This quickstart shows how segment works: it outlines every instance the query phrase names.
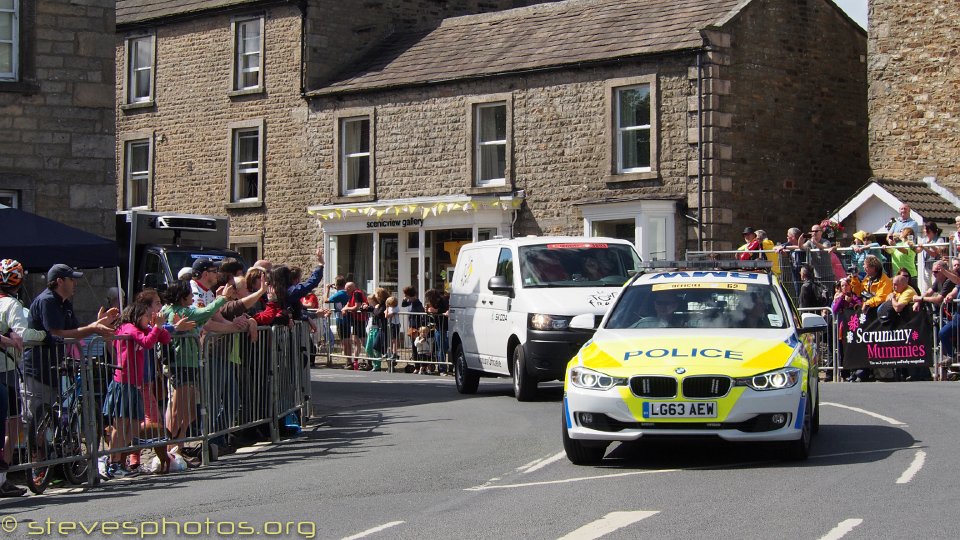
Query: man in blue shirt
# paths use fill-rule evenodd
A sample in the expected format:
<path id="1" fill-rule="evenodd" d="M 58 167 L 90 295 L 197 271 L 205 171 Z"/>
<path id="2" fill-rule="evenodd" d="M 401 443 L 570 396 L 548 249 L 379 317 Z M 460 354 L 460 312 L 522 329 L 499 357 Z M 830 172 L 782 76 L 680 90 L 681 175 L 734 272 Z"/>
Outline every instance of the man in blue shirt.
<path id="1" fill-rule="evenodd" d="M 64 264 L 54 264 L 47 273 L 48 287 L 32 301 L 30 307 L 29 328 L 47 332 L 42 346 L 26 349 L 23 359 L 23 376 L 24 392 L 27 404 L 26 417 L 31 419 L 42 404 L 53 404 L 58 393 L 58 383 L 57 364 L 65 355 L 64 339 L 80 340 L 97 333 L 107 339 L 115 334 L 112 325 L 120 314 L 115 307 L 105 311 L 101 308 L 96 321 L 80 328 L 71 300 L 75 292 L 76 282 L 83 274 Z"/>
<path id="2" fill-rule="evenodd" d="M 911 216 L 911 209 L 908 204 L 904 203 L 899 208 L 899 215 L 888 228 L 887 241 L 887 245 L 893 245 L 900 241 L 899 237 L 900 233 L 903 229 L 908 227 L 916 232 L 921 230 L 920 226 Z"/>

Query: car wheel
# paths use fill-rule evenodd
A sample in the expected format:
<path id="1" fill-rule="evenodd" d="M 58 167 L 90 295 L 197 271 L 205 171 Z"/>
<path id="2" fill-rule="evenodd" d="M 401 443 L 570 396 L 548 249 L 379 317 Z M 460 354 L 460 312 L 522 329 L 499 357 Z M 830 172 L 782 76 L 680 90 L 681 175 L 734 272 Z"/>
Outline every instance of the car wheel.
<path id="1" fill-rule="evenodd" d="M 600 441 L 582 441 L 569 438 L 565 408 L 562 420 L 562 424 L 563 446 L 567 457 L 570 462 L 576 465 L 597 465 L 601 462 L 605 454 L 608 443 Z"/>
<path id="2" fill-rule="evenodd" d="M 799 461 L 806 460 L 809 456 L 812 441 L 813 431 L 813 409 L 812 400 L 809 398 L 806 402 L 800 437 L 796 440 L 785 443 L 785 457 L 789 460 Z"/>
<path id="3" fill-rule="evenodd" d="M 455 381 L 457 389 L 460 394 L 472 394 L 476 393 L 479 383 L 479 374 L 469 369 L 467 365 L 461 345 L 457 344 L 454 349 L 454 369 Z"/>
<path id="4" fill-rule="evenodd" d="M 513 368 L 513 378 L 514 392 L 515 396 L 518 401 L 529 401 L 535 398 L 536 394 L 538 381 L 527 373 L 526 367 L 525 356 L 522 345 L 517 345 L 514 350 L 512 362 Z"/>

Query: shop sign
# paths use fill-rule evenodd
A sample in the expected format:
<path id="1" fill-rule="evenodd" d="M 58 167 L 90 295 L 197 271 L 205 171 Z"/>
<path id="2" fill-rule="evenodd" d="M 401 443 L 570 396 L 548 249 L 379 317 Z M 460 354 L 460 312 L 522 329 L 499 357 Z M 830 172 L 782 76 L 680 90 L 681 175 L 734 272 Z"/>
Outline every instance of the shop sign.
<path id="1" fill-rule="evenodd" d="M 418 218 L 407 218 L 403 219 L 393 219 L 395 220 L 388 219 L 369 221 L 366 222 L 366 228 L 370 229 L 377 228 L 397 228 L 420 227 L 424 224 L 424 219 Z"/>

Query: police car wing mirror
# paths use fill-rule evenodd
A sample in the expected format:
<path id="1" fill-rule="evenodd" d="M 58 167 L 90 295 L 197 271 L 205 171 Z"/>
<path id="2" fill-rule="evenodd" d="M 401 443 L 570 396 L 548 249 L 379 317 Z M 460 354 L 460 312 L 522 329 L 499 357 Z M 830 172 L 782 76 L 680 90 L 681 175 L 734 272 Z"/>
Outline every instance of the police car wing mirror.
<path id="1" fill-rule="evenodd" d="M 513 298 L 514 290 L 512 285 L 505 276 L 492 276 L 488 282 L 488 288 L 491 292 L 498 293 L 504 293 Z"/>
<path id="2" fill-rule="evenodd" d="M 595 318 L 593 314 L 580 314 L 572 318 L 569 324 L 569 328 L 574 329 L 591 330 L 595 330 Z"/>
<path id="3" fill-rule="evenodd" d="M 802 329 L 824 328 L 828 325 L 826 321 L 821 315 L 810 313 L 803 313 L 801 317 L 802 325 Z"/>

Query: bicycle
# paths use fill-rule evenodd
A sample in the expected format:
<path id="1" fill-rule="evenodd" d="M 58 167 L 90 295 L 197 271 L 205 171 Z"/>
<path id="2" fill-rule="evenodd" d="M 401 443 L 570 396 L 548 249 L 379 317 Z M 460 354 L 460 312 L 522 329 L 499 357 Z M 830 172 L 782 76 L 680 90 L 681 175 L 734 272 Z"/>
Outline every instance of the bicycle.
<path id="1" fill-rule="evenodd" d="M 58 374 L 69 381 L 64 388 L 58 381 L 59 392 L 54 403 L 41 405 L 31 420 L 28 432 L 28 445 L 31 461 L 38 462 L 48 462 L 63 458 L 79 458 L 57 465 L 46 464 L 33 467 L 27 470 L 27 487 L 35 494 L 42 494 L 51 481 L 51 467 L 58 467 L 62 470 L 64 478 L 72 485 L 81 485 L 85 483 L 88 472 L 90 446 L 86 439 L 83 428 L 83 405 L 84 395 L 82 390 L 81 361 L 67 356 L 58 367 Z"/>

